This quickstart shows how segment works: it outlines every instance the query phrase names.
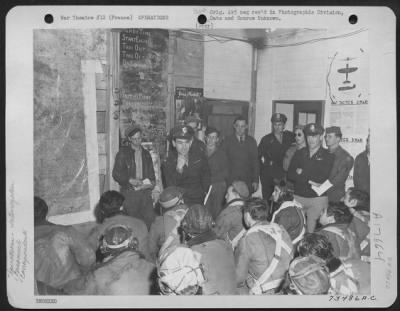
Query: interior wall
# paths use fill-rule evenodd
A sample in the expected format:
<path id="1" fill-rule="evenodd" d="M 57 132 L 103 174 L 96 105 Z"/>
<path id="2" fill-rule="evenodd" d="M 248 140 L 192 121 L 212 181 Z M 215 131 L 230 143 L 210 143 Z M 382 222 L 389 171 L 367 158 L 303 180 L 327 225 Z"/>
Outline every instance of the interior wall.
<path id="1" fill-rule="evenodd" d="M 220 38 L 219 41 L 204 42 L 204 96 L 209 98 L 222 99 L 226 99 L 250 101 L 251 95 L 251 73 L 252 51 L 252 46 L 250 43 L 236 40 L 226 41 L 227 39 Z M 216 40 L 210 37 L 205 37 L 205 41 Z"/>
<path id="2" fill-rule="evenodd" d="M 176 42 L 175 51 L 173 59 L 173 73 L 174 87 L 180 87 L 203 88 L 204 72 L 204 44 L 202 35 L 192 34 L 180 32 L 176 32 Z"/>
<path id="3" fill-rule="evenodd" d="M 328 40 L 321 40 L 314 43 L 285 47 L 272 47 L 259 50 L 258 65 L 255 138 L 259 142 L 262 137 L 271 131 L 271 124 L 270 120 L 273 107 L 273 100 L 320 100 L 325 101 L 324 114 L 324 127 L 335 125 L 341 126 L 344 138 L 342 145 L 354 157 L 365 149 L 365 140 L 368 134 L 369 120 L 369 107 L 368 103 L 369 91 L 368 79 L 369 75 L 368 40 L 368 32 L 362 32 L 352 36 Z M 277 39 L 272 43 L 281 45 L 319 38 L 328 37 L 339 33 L 327 30 L 320 30 L 307 39 L 304 35 Z M 351 85 L 356 84 L 355 89 L 341 93 L 337 91 L 339 87 L 344 85 L 345 74 L 338 73 L 339 68 L 346 68 L 346 63 L 358 69 L 353 73 L 349 74 L 348 79 L 352 81 Z M 348 186 L 352 184 L 352 173 L 349 174 Z M 332 92 L 336 92 L 336 98 L 332 98 Z M 342 34 L 347 33 L 343 29 Z M 332 104 L 333 100 L 337 104 Z"/>
<path id="4" fill-rule="evenodd" d="M 272 132 L 271 131 L 272 100 L 324 100 L 326 96 L 326 77 L 328 70 L 328 47 L 326 41 L 320 43 L 286 47 L 267 48 L 259 50 L 257 87 L 256 122 L 255 137 L 258 142 L 265 134 Z M 291 37 L 291 42 L 299 41 L 302 38 Z M 279 44 L 279 41 L 275 41 L 274 44 Z"/>

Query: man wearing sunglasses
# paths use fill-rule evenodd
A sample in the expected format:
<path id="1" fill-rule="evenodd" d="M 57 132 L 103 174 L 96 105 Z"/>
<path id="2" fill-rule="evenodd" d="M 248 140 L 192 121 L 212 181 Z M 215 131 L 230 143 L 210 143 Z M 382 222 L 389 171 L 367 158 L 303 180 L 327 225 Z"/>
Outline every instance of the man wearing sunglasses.
<path id="1" fill-rule="evenodd" d="M 274 113 L 271 118 L 273 130 L 271 133 L 262 138 L 258 147 L 258 155 L 260 163 L 260 176 L 262 187 L 262 195 L 264 199 L 268 200 L 271 196 L 274 190 L 274 180 L 279 180 L 284 177 L 283 162 L 285 155 L 291 144 L 295 142 L 294 135 L 292 132 L 284 130 L 287 118 L 283 113 Z"/>

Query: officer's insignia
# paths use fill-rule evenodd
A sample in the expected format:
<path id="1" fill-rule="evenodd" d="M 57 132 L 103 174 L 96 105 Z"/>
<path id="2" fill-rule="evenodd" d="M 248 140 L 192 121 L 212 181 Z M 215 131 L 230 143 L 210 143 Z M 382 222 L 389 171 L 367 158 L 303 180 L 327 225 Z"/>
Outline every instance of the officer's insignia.
<path id="1" fill-rule="evenodd" d="M 313 131 L 315 131 L 315 127 L 314 124 L 310 126 L 310 130 Z"/>
<path id="2" fill-rule="evenodd" d="M 187 127 L 183 127 L 182 130 L 183 134 L 187 134 L 188 130 Z"/>

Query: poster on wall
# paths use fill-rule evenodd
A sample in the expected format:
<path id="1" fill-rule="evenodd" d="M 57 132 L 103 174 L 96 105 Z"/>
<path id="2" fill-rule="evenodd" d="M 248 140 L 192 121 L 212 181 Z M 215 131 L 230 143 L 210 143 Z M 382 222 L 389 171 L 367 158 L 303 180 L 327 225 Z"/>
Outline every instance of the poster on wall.
<path id="1" fill-rule="evenodd" d="M 7 296 L 9 304 L 18 309 L 169 308 L 301 308 L 387 308 L 395 303 L 398 295 L 397 264 L 397 217 L 396 82 L 396 18 L 388 9 L 376 7 L 242 7 L 81 6 L 78 13 L 75 7 L 63 6 L 36 7 L 16 6 L 8 13 L 6 23 L 6 212 Z M 99 157 L 96 93 L 97 69 L 104 69 L 103 76 L 118 81 L 118 92 L 107 82 L 104 133 L 112 120 L 117 138 L 106 136 L 103 148 L 109 153 L 112 144 L 124 138 L 126 127 L 133 124 L 143 128 L 143 147 L 150 152 L 155 167 L 157 183 L 152 199 L 157 202 L 163 177 L 171 177 L 171 184 L 208 198 L 217 187 L 208 187 L 208 197 L 193 181 L 208 185 L 215 172 L 224 174 L 237 168 L 222 169 L 230 162 L 218 149 L 207 148 L 207 154 L 217 158 L 211 178 L 197 178 L 208 172 L 205 155 L 190 153 L 191 143 L 184 138 L 175 141 L 177 156 L 172 158 L 168 171 L 159 168 L 165 163 L 161 153 L 167 140 L 166 127 L 189 116 L 205 117 L 202 102 L 209 92 L 219 96 L 207 98 L 210 107 L 215 108 L 213 126 L 242 134 L 247 126 L 238 122 L 232 130 L 235 115 L 245 114 L 265 136 L 275 95 L 278 101 L 286 95 L 299 101 L 308 96 L 323 104 L 324 126 L 339 125 L 343 133 L 343 147 L 355 156 L 365 148 L 365 137 L 371 132 L 371 201 L 365 239 L 369 235 L 370 253 L 362 256 L 357 249 L 364 241 L 353 240 L 346 224 L 335 238 L 349 243 L 344 256 L 314 232 L 300 237 L 304 253 L 297 252 L 289 236 L 285 240 L 274 281 L 261 282 L 260 278 L 272 265 L 263 259 L 274 253 L 263 233 L 253 245 L 252 237 L 260 228 L 282 240 L 286 231 L 268 223 L 262 224 L 257 220 L 266 218 L 269 208 L 263 199 L 246 200 L 235 221 L 246 224 L 239 239 L 218 239 L 210 230 L 215 224 L 200 205 L 183 208 L 181 193 L 167 192 L 163 201 L 165 209 L 143 210 L 154 222 L 126 225 L 135 221 L 120 208 L 127 199 L 112 191 L 111 204 L 104 204 L 107 213 L 93 213 L 89 206 L 99 202 L 100 194 L 91 197 L 91 177 L 99 178 L 99 165 L 91 165 L 91 156 Z M 204 49 L 204 80 L 197 83 L 199 75 L 189 83 L 174 84 L 174 52 L 179 42 L 172 39 L 172 32 L 188 32 L 197 34 L 181 40 L 196 40 L 194 49 Z M 48 218 L 44 204 L 33 204 L 36 193 L 55 205 L 48 197 L 57 198 L 65 217 L 74 213 L 73 208 L 91 212 L 96 221 L 80 218 L 70 226 L 62 227 Z M 233 141 L 230 156 L 238 161 L 237 171 L 248 158 L 248 139 L 242 143 Z M 140 152 L 127 159 L 128 166 L 135 169 L 135 178 L 128 176 L 128 183 L 140 185 Z M 127 193 L 128 199 L 138 199 L 136 207 L 150 198 L 137 190 Z M 247 188 L 236 183 L 229 187 L 228 196 L 235 191 L 249 197 Z M 186 48 L 179 54 L 189 65 L 193 49 Z M 324 210 L 318 221 L 327 223 L 335 217 Z M 304 111 L 303 122 L 319 121 L 312 113 Z M 350 211 L 342 206 L 336 210 L 350 222 Z M 306 197 L 303 204 L 325 202 L 317 197 Z M 172 231 L 165 232 L 169 214 L 174 223 Z M 107 66 L 118 58 L 118 74 Z M 161 224 L 160 239 L 154 238 L 156 223 Z M 101 236 L 93 236 L 94 228 L 106 228 Z M 324 154 L 316 154 L 314 159 L 322 166 Z M 349 23 L 349 16 L 358 14 L 358 23 Z M 116 212 L 117 227 L 108 226 Z M 307 173 L 304 167 L 296 169 L 296 174 Z M 305 183 L 310 182 L 305 174 L 300 179 Z M 171 207 L 184 210 L 169 213 Z M 242 265 L 241 258 L 252 258 Z M 180 186 L 176 181 L 187 178 Z M 145 247 L 154 247 L 150 254 Z M 106 164 L 112 170 L 112 162 Z"/>
<path id="2" fill-rule="evenodd" d="M 187 117 L 192 116 L 202 120 L 204 120 L 205 116 L 204 111 L 203 88 L 176 87 L 175 92 L 175 124 L 183 124 Z"/>
<path id="3" fill-rule="evenodd" d="M 343 148 L 349 152 L 354 158 L 366 149 L 366 140 L 369 134 L 370 123 L 369 118 L 369 79 L 370 68 L 368 32 L 364 31 L 338 46 L 333 43 L 330 46 L 330 64 L 328 78 L 327 78 L 329 101 L 330 99 L 329 112 L 329 122 L 330 126 L 339 126 L 343 134 L 341 143 Z M 350 173 L 346 183 L 347 187 L 353 186 L 353 169 Z"/>

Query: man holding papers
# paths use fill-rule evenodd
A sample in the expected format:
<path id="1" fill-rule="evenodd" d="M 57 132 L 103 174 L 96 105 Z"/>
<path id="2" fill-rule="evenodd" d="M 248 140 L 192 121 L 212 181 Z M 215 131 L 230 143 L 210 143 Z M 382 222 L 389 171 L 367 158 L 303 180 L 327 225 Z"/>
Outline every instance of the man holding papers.
<path id="1" fill-rule="evenodd" d="M 142 130 L 138 127 L 134 125 L 130 125 L 125 131 L 125 135 L 129 143 L 129 146 L 122 146 L 116 156 L 115 162 L 112 174 L 114 180 L 118 182 L 121 188 L 121 193 L 125 196 L 124 206 L 128 215 L 138 218 L 143 220 L 149 229 L 155 217 L 151 193 L 155 183 L 155 174 L 152 159 L 150 153 L 141 146 L 142 140 Z"/>
<path id="2" fill-rule="evenodd" d="M 329 177 L 331 173 L 334 160 L 334 156 L 326 149 L 322 147 L 322 141 L 324 130 L 322 126 L 314 123 L 305 125 L 304 132 L 307 142 L 307 148 L 300 149 L 295 153 L 288 170 L 288 179 L 294 183 L 295 199 L 303 205 L 307 218 L 307 232 L 313 232 L 317 221 L 323 209 L 328 206 L 328 198 L 325 191 L 318 193 L 311 186 L 324 183 Z"/>

